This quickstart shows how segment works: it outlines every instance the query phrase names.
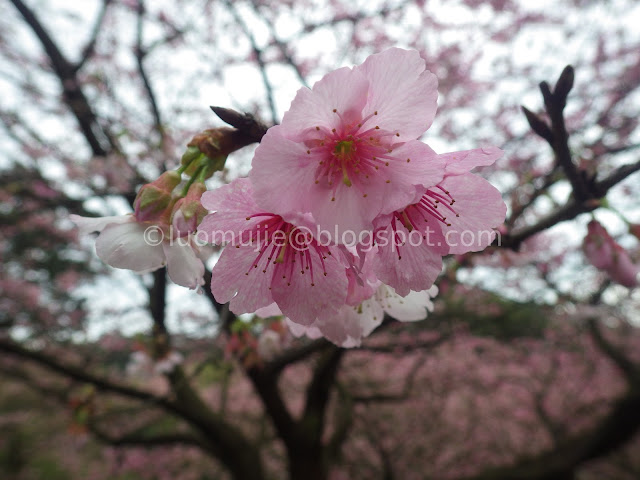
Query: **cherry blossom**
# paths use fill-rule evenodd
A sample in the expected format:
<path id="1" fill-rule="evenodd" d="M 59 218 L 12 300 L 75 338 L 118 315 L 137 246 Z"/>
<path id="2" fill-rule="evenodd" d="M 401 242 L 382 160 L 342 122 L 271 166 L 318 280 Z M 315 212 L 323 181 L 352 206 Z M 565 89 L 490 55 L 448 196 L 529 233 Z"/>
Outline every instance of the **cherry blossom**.
<path id="1" fill-rule="evenodd" d="M 414 202 L 392 214 L 379 216 L 375 221 L 376 231 L 374 236 L 378 247 L 374 255 L 373 269 L 377 277 L 383 282 L 394 287 L 400 295 L 407 295 L 410 290 L 420 291 L 430 287 L 442 269 L 442 256 L 482 250 L 492 243 L 496 235 L 493 229 L 499 226 L 505 219 L 506 207 L 499 191 L 480 176 L 467 172 L 476 166 L 489 165 L 502 155 L 501 150 L 493 147 L 483 149 L 448 153 L 439 156 L 446 164 L 445 178 L 434 187 L 418 190 Z"/>
<path id="2" fill-rule="evenodd" d="M 257 206 L 252 197 L 252 185 L 248 179 L 237 179 L 231 183 L 204 194 L 201 199 L 204 207 L 215 212 L 204 218 L 198 230 L 214 243 L 223 238 L 232 244 L 224 249 L 212 272 L 211 290 L 216 299 L 222 303 L 230 302 L 230 309 L 237 314 L 254 312 L 258 309 L 269 305 L 275 301 L 283 313 L 297 323 L 307 325 L 318 317 L 331 316 L 345 303 L 347 285 L 346 266 L 339 248 L 319 244 L 310 234 L 314 225 L 312 219 L 303 215 L 298 216 L 296 226 L 279 215 L 267 212 Z"/>
<path id="3" fill-rule="evenodd" d="M 414 196 L 414 185 L 433 186 L 443 179 L 443 163 L 428 146 L 416 139 L 428 129 L 435 115 L 437 95 L 437 78 L 426 69 L 424 61 L 417 52 L 394 48 L 369 57 L 363 64 L 352 69 L 345 67 L 328 74 L 310 89 L 303 88 L 299 91 L 279 126 L 270 128 L 254 155 L 250 177 L 254 184 L 256 203 L 269 211 L 285 216 L 293 212 L 310 212 L 319 226 L 340 243 L 341 233 L 348 230 L 356 235 L 371 230 L 374 218 L 381 214 L 390 213 L 409 204 Z"/>

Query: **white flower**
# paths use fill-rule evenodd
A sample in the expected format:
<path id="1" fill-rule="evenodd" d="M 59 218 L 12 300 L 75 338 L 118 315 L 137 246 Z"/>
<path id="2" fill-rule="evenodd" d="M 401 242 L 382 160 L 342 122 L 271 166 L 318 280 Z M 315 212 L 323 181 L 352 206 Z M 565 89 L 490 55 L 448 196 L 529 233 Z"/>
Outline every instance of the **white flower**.
<path id="1" fill-rule="evenodd" d="M 70 215 L 70 219 L 78 225 L 81 234 L 87 234 L 96 231 L 100 233 L 96 241 L 96 252 L 99 258 L 112 267 L 131 270 L 137 273 L 147 273 L 158 269 L 166 265 L 169 276 L 174 283 L 193 289 L 197 289 L 204 284 L 204 264 L 197 255 L 197 247 L 190 236 L 173 239 L 166 235 L 160 227 L 152 224 L 138 222 L 133 215 L 128 215 L 92 218 Z"/>

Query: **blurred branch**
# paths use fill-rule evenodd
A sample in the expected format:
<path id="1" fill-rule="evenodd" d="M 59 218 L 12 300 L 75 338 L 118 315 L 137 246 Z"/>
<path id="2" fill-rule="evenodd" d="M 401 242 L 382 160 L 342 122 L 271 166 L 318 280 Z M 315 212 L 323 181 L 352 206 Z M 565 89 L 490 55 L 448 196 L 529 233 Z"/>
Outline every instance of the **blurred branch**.
<path id="1" fill-rule="evenodd" d="M 514 232 L 502 236 L 499 246 L 512 249 L 517 250 L 522 242 L 528 238 L 559 223 L 572 219 L 583 213 L 590 212 L 600 207 L 599 199 L 604 197 L 610 189 L 631 175 L 640 170 L 640 161 L 632 164 L 628 164 L 620 167 L 604 179 L 595 183 L 592 188 L 592 192 L 597 192 L 597 197 L 583 202 L 578 202 L 574 197 L 570 198 L 566 204 L 540 220 L 535 224 L 523 227 Z"/>
<path id="2" fill-rule="evenodd" d="M 267 64 L 263 58 L 263 52 L 258 46 L 256 40 L 251 31 L 240 15 L 235 6 L 234 3 L 228 0 L 224 0 L 223 2 L 230 11 L 234 18 L 249 41 L 259 67 L 266 93 L 271 116 L 271 120 L 273 124 L 279 123 L 273 94 L 273 87 L 268 77 L 266 69 L 267 68 Z"/>
<path id="3" fill-rule="evenodd" d="M 101 126 L 98 120 L 81 88 L 81 83 L 76 75 L 77 71 L 74 66 L 64 56 L 52 38 L 40 22 L 35 13 L 20 0 L 10 0 L 37 37 L 46 53 L 63 90 L 64 101 L 74 115 L 86 140 L 95 156 L 105 156 L 111 151 L 118 151 L 116 142 Z"/>
<path id="4" fill-rule="evenodd" d="M 334 430 L 327 444 L 327 454 L 330 460 L 337 460 L 340 456 L 342 446 L 348 437 L 348 434 L 354 422 L 354 413 L 353 402 L 350 396 L 344 387 L 340 383 L 336 382 L 336 387 L 338 394 L 338 404 L 335 410 L 334 426 Z"/>
<path id="5" fill-rule="evenodd" d="M 222 462 L 232 473 L 234 480 L 259 480 L 264 478 L 261 459 L 257 448 L 246 438 L 244 434 L 210 409 L 199 395 L 196 390 L 192 388 L 182 368 L 178 366 L 171 371 L 167 376 L 171 384 L 175 397 L 174 403 L 182 418 L 203 435 L 211 445 L 210 452 Z"/>
<path id="6" fill-rule="evenodd" d="M 106 13 L 109 6 L 112 2 L 112 0 L 103 0 L 101 9 L 97 17 L 92 30 L 91 36 L 86 46 L 82 50 L 82 56 L 78 62 L 73 66 L 74 73 L 77 73 L 94 54 L 98 36 L 101 30 Z"/>
<path id="7" fill-rule="evenodd" d="M 303 422 L 305 417 L 313 416 L 318 423 L 321 430 L 323 422 L 319 421 L 324 415 L 328 400 L 330 391 L 333 384 L 342 358 L 345 352 L 342 348 L 331 346 L 322 356 L 318 365 L 315 370 L 311 381 L 307 388 L 306 395 L 306 402 L 303 415 Z"/>
<path id="8" fill-rule="evenodd" d="M 6 338 L 0 338 L 0 351 L 27 360 L 32 361 L 39 365 L 76 381 L 87 383 L 94 385 L 97 389 L 135 399 L 156 404 L 174 410 L 174 406 L 167 400 L 144 390 L 140 390 L 130 386 L 118 383 L 107 378 L 87 372 L 85 369 L 72 365 L 66 364 L 50 355 L 42 352 L 28 349 Z"/>
<path id="9" fill-rule="evenodd" d="M 163 124 L 156 97 L 145 69 L 143 63 L 146 56 L 147 52 L 143 46 L 143 32 L 145 8 L 144 0 L 138 0 L 137 16 L 136 37 L 135 54 L 138 71 L 142 80 L 147 95 L 147 99 L 150 105 L 154 119 L 154 128 L 158 133 L 160 138 L 161 146 L 165 146 L 165 133 Z"/>
<path id="10" fill-rule="evenodd" d="M 361 403 L 365 404 L 374 403 L 388 403 L 401 402 L 407 400 L 409 397 L 413 388 L 416 376 L 420 368 L 424 363 L 425 355 L 420 355 L 414 362 L 405 379 L 401 393 L 391 394 L 354 395 L 350 399 L 355 403 Z"/>
<path id="11" fill-rule="evenodd" d="M 588 325 L 590 333 L 597 347 L 616 365 L 631 384 L 636 384 L 640 389 L 640 368 L 636 365 L 617 348 L 610 343 L 602 334 L 596 320 L 591 317 L 588 321 Z"/>
<path id="12" fill-rule="evenodd" d="M 267 20 L 266 15 L 262 12 L 260 10 L 259 6 L 255 0 L 251 0 L 250 4 L 257 15 L 263 19 L 267 26 L 275 44 L 279 49 L 282 56 L 286 62 L 294 71 L 303 86 L 308 87 L 307 82 L 299 67 L 291 55 L 286 44 L 278 38 L 275 28 L 272 22 Z"/>
<path id="13" fill-rule="evenodd" d="M 87 424 L 89 431 L 97 438 L 104 443 L 114 446 L 138 446 L 151 447 L 176 445 L 178 444 L 195 446 L 206 451 L 212 447 L 202 438 L 194 434 L 181 432 L 169 433 L 154 433 L 152 434 L 145 432 L 145 429 L 137 429 L 131 432 L 119 435 L 112 434 L 98 426 L 96 422 L 90 420 Z"/>
<path id="14" fill-rule="evenodd" d="M 166 275 L 166 267 L 157 270 L 152 273 L 153 279 L 152 287 L 148 288 L 149 302 L 149 308 L 153 322 L 152 332 L 153 346 L 153 354 L 155 359 L 162 358 L 170 351 L 170 337 L 165 323 L 166 309 L 166 288 L 167 284 Z"/>

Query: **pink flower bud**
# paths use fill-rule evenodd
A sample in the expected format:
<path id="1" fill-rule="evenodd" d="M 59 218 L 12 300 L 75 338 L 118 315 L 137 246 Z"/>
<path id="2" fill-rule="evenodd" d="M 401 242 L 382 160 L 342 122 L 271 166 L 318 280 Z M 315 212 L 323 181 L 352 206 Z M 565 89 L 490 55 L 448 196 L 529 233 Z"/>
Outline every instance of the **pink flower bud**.
<path id="1" fill-rule="evenodd" d="M 630 288 L 638 285 L 637 278 L 640 267 L 634 264 L 629 257 L 628 252 L 613 239 L 602 225 L 593 219 L 588 226 L 588 232 L 583 243 L 583 249 L 587 258 L 595 267 L 608 273 L 611 279 L 617 283 Z"/>
<path id="2" fill-rule="evenodd" d="M 195 232 L 202 219 L 209 213 L 200 203 L 200 199 L 203 193 L 207 190 L 205 184 L 201 182 L 196 182 L 190 186 L 186 196 L 176 202 L 171 215 L 171 224 L 174 230 L 173 237 L 182 237 L 187 235 L 192 232 Z"/>
<path id="3" fill-rule="evenodd" d="M 134 202 L 135 217 L 140 222 L 168 223 L 173 203 L 172 193 L 175 188 L 181 181 L 181 175 L 175 171 L 167 171 L 161 175 L 158 179 L 151 183 L 144 185 L 140 190 Z"/>

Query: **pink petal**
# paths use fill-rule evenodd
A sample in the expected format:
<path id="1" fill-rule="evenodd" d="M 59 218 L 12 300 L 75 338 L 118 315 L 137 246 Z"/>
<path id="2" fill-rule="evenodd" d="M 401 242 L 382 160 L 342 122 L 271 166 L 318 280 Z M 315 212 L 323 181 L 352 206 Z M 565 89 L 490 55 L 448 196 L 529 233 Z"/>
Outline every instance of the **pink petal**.
<path id="1" fill-rule="evenodd" d="M 211 289 L 212 293 L 218 302 L 223 303 L 230 302 L 230 310 L 237 314 L 252 313 L 260 308 L 270 305 L 274 300 L 269 289 L 273 273 L 272 263 L 265 274 L 260 269 L 251 267 L 258 254 L 253 246 L 243 246 L 239 248 L 228 246 L 223 251 L 212 271 Z"/>
<path id="2" fill-rule="evenodd" d="M 399 132 L 399 142 L 418 138 L 429 128 L 435 116 L 437 105 L 437 78 L 426 69 L 425 61 L 421 58 L 418 52 L 392 48 L 381 53 L 369 56 L 361 66 L 356 67 L 356 71 L 362 71 L 370 83 L 368 102 L 363 111 L 363 118 L 377 111 L 379 115 L 374 115 L 365 125 L 377 125 L 381 128 L 394 132 Z"/>
<path id="3" fill-rule="evenodd" d="M 314 325 L 309 326 L 305 326 L 291 321 L 290 319 L 286 318 L 286 323 L 289 329 L 294 336 L 299 338 L 305 335 L 311 339 L 317 339 L 323 336 L 322 332 Z"/>
<path id="4" fill-rule="evenodd" d="M 276 270 L 273 279 L 271 292 L 282 313 L 296 323 L 309 326 L 318 318 L 329 316 L 338 311 L 345 302 L 348 284 L 344 266 L 340 262 L 335 251 L 333 255 L 326 255 L 323 268 L 321 258 L 315 250 L 311 247 L 308 257 L 311 261 L 311 268 L 307 270 L 298 270 L 298 263 L 294 264 L 291 273 L 284 278 L 281 269 Z M 287 263 L 281 268 L 290 268 Z"/>
<path id="5" fill-rule="evenodd" d="M 264 210 L 281 215 L 292 212 L 310 212 L 311 203 L 307 197 L 307 189 L 314 184 L 314 160 L 308 158 L 304 144 L 292 141 L 283 136 L 281 126 L 276 126 L 269 129 L 255 152 L 249 177 L 254 188 L 253 196 L 257 205 Z"/>
<path id="6" fill-rule="evenodd" d="M 96 241 L 96 251 L 99 258 L 113 267 L 132 270 L 138 273 L 153 271 L 165 265 L 165 256 L 162 246 L 161 233 L 158 229 L 151 240 L 160 240 L 151 244 L 148 238 L 145 238 L 145 230 L 153 227 L 135 222 L 128 221 L 125 223 L 109 224 L 104 228 Z"/>
<path id="7" fill-rule="evenodd" d="M 369 83 L 362 73 L 343 67 L 326 75 L 310 89 L 304 88 L 299 90 L 290 107 L 283 117 L 281 128 L 282 134 L 297 139 L 300 132 L 317 126 L 330 128 L 337 127 L 342 121 L 338 113 L 345 119 L 352 119 L 359 116 L 366 102 Z"/>
<path id="8" fill-rule="evenodd" d="M 281 311 L 275 302 L 270 305 L 259 309 L 255 311 L 255 315 L 262 318 L 266 318 L 278 316 L 283 316 Z"/>
<path id="9" fill-rule="evenodd" d="M 461 175 L 446 177 L 440 185 L 455 202 L 451 207 L 458 216 L 452 212 L 446 210 L 446 205 L 441 207 L 442 212 L 451 226 L 440 225 L 450 248 L 449 253 L 458 254 L 473 251 L 481 251 L 492 243 L 496 235 L 494 229 L 501 225 L 504 221 L 506 213 L 506 206 L 499 191 L 487 181 L 478 175 L 469 173 Z"/>
<path id="10" fill-rule="evenodd" d="M 503 155 L 503 151 L 498 148 L 491 146 L 470 150 L 440 154 L 439 157 L 446 162 L 446 175 L 460 175 L 466 173 L 479 166 L 487 166 L 492 164 Z"/>
<path id="11" fill-rule="evenodd" d="M 362 304 L 357 306 L 344 306 L 340 310 L 333 318 L 318 322 L 315 325 L 326 338 L 337 345 L 347 348 L 357 347 L 361 344 L 361 340 L 371 334 L 374 329 L 381 324 L 384 317 L 384 312 L 379 302 L 374 299 L 369 299 L 362 302 Z"/>
<path id="12" fill-rule="evenodd" d="M 261 221 L 261 217 L 254 217 L 247 221 L 247 217 L 251 217 L 255 214 L 261 212 L 260 208 L 255 204 L 251 182 L 246 178 L 239 178 L 214 190 L 205 192 L 201 197 L 202 205 L 207 209 L 216 212 L 206 216 L 198 227 L 198 239 L 213 244 L 231 243 L 240 231 L 251 228 Z"/>
<path id="13" fill-rule="evenodd" d="M 435 221 L 425 228 L 424 236 L 416 230 L 409 232 L 400 222 L 396 222 L 396 230 L 402 235 L 401 239 L 407 239 L 405 243 L 398 247 L 391 226 L 376 233 L 378 251 L 374 258 L 374 271 L 379 280 L 388 285 L 393 287 L 400 296 L 407 296 L 411 290 L 418 291 L 425 290 L 431 287 L 442 269 L 442 256 L 446 255 L 449 249 L 438 225 Z"/>

